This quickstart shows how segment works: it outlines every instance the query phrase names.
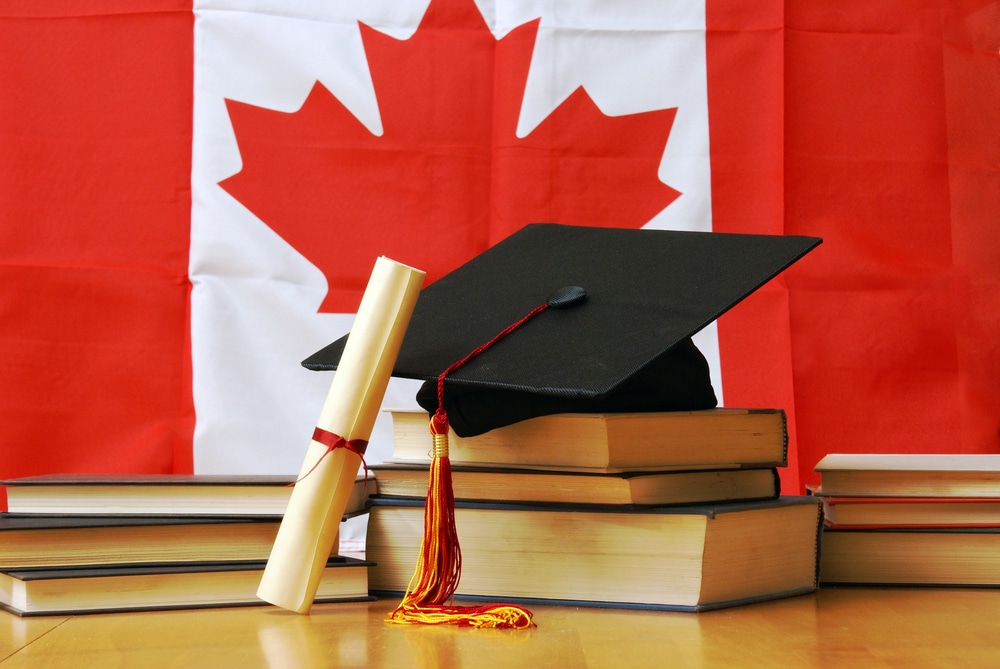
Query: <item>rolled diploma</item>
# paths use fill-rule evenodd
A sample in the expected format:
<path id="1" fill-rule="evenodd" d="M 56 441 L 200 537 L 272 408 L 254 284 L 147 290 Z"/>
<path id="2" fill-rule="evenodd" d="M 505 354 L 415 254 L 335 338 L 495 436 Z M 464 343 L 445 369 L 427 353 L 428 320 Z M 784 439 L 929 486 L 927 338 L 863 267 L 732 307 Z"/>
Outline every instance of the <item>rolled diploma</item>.
<path id="1" fill-rule="evenodd" d="M 316 426 L 349 440 L 369 438 L 424 277 L 424 273 L 381 256 L 376 262 Z M 361 457 L 346 448 L 338 448 L 327 453 L 327 447 L 313 440 L 310 444 L 277 534 L 257 592 L 258 597 L 272 604 L 301 613 L 307 613 L 311 607 L 324 568 L 333 548 L 348 499 L 361 465 Z"/>

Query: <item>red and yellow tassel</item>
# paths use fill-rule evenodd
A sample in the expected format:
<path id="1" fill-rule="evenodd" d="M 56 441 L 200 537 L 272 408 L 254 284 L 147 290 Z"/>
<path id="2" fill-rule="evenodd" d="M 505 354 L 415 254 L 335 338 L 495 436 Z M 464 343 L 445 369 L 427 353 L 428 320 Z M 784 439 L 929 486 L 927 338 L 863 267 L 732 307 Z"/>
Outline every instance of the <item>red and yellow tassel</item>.
<path id="1" fill-rule="evenodd" d="M 425 510 L 424 531 L 416 568 L 400 605 L 388 616 L 387 621 L 402 624 L 453 624 L 472 627 L 525 629 L 534 626 L 531 612 L 517 605 L 493 604 L 478 606 L 455 606 L 452 602 L 460 580 L 462 559 L 455 517 L 455 509 L 448 441 L 448 423 L 441 408 L 431 421 L 431 431 L 434 445 Z"/>
<path id="2" fill-rule="evenodd" d="M 453 624 L 476 627 L 526 629 L 534 626 L 531 612 L 519 606 L 508 604 L 491 604 L 480 606 L 454 606 L 453 598 L 459 584 L 462 558 L 455 518 L 455 505 L 448 442 L 449 425 L 444 405 L 444 386 L 446 376 L 475 357 L 548 308 L 549 303 L 543 303 L 442 372 L 437 379 L 438 409 L 429 422 L 434 445 L 425 510 L 424 531 L 416 569 L 401 603 L 387 618 L 388 622 L 403 624 Z"/>

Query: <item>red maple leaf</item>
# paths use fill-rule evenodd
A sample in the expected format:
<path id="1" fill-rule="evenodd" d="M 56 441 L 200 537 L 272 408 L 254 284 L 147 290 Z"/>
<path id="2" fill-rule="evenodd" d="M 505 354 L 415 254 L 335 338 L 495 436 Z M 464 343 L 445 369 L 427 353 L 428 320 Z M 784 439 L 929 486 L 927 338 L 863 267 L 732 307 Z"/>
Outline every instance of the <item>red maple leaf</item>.
<path id="1" fill-rule="evenodd" d="M 376 256 L 383 255 L 426 271 L 431 282 L 530 222 L 551 222 L 612 227 L 641 227 L 679 195 L 656 176 L 676 109 L 611 117 L 602 113 L 581 86 L 524 139 L 515 133 L 539 20 L 518 27 L 497 41 L 472 0 L 433 0 L 413 37 L 400 41 L 361 24 L 362 37 L 379 105 L 383 135 L 372 135 L 329 91 L 317 83 L 298 112 L 284 113 L 226 100 L 244 165 L 239 173 L 221 182 L 221 186 L 324 272 L 330 288 L 320 311 L 355 312 Z"/>

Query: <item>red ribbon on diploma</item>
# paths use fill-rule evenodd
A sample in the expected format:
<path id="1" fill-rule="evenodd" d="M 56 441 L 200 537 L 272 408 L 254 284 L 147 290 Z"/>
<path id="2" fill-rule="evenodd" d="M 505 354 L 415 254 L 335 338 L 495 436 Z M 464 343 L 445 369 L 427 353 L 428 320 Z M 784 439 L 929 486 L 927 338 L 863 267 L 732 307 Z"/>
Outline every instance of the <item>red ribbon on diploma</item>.
<path id="1" fill-rule="evenodd" d="M 348 440 L 341 436 L 317 426 L 312 436 L 313 441 L 324 445 L 328 448 L 308 472 L 290 485 L 294 485 L 301 481 L 312 473 L 329 453 L 338 448 L 344 448 L 356 454 L 361 458 L 361 462 L 365 472 L 365 481 L 367 482 L 369 471 L 364 456 L 369 441 L 361 439 Z"/>

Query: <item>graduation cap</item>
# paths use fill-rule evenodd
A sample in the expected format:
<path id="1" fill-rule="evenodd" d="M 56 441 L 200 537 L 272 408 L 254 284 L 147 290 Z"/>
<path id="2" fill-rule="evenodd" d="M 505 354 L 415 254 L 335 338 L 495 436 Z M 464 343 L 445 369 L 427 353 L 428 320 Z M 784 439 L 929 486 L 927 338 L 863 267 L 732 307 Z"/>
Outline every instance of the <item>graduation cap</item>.
<path id="1" fill-rule="evenodd" d="M 416 570 L 400 605 L 387 617 L 390 622 L 525 628 L 533 625 L 530 612 L 516 605 L 452 606 L 461 568 L 447 440 L 449 424 L 459 435 L 468 436 L 539 415 L 569 412 L 653 411 L 706 409 L 717 405 L 706 362 L 690 337 L 821 242 L 817 238 L 582 227 L 538 223 L 524 228 L 422 290 L 409 323 L 393 372 L 395 376 L 425 380 L 417 401 L 433 415 L 430 422 L 433 443 L 423 537 Z M 302 362 L 309 369 L 336 370 L 347 339 L 342 338 Z"/>
<path id="2" fill-rule="evenodd" d="M 712 408 L 717 404 L 705 358 L 692 342 L 692 336 L 820 243 L 819 238 L 586 227 L 536 223 L 520 230 L 421 291 L 392 375 L 426 381 L 417 396 L 418 403 L 432 414 L 439 406 L 437 379 L 441 373 L 542 304 L 553 307 L 450 372 L 444 382 L 443 407 L 456 434 L 469 436 L 532 417 L 555 413 L 693 410 Z M 343 337 L 306 359 L 302 364 L 312 370 L 336 370 L 347 337 Z"/>

